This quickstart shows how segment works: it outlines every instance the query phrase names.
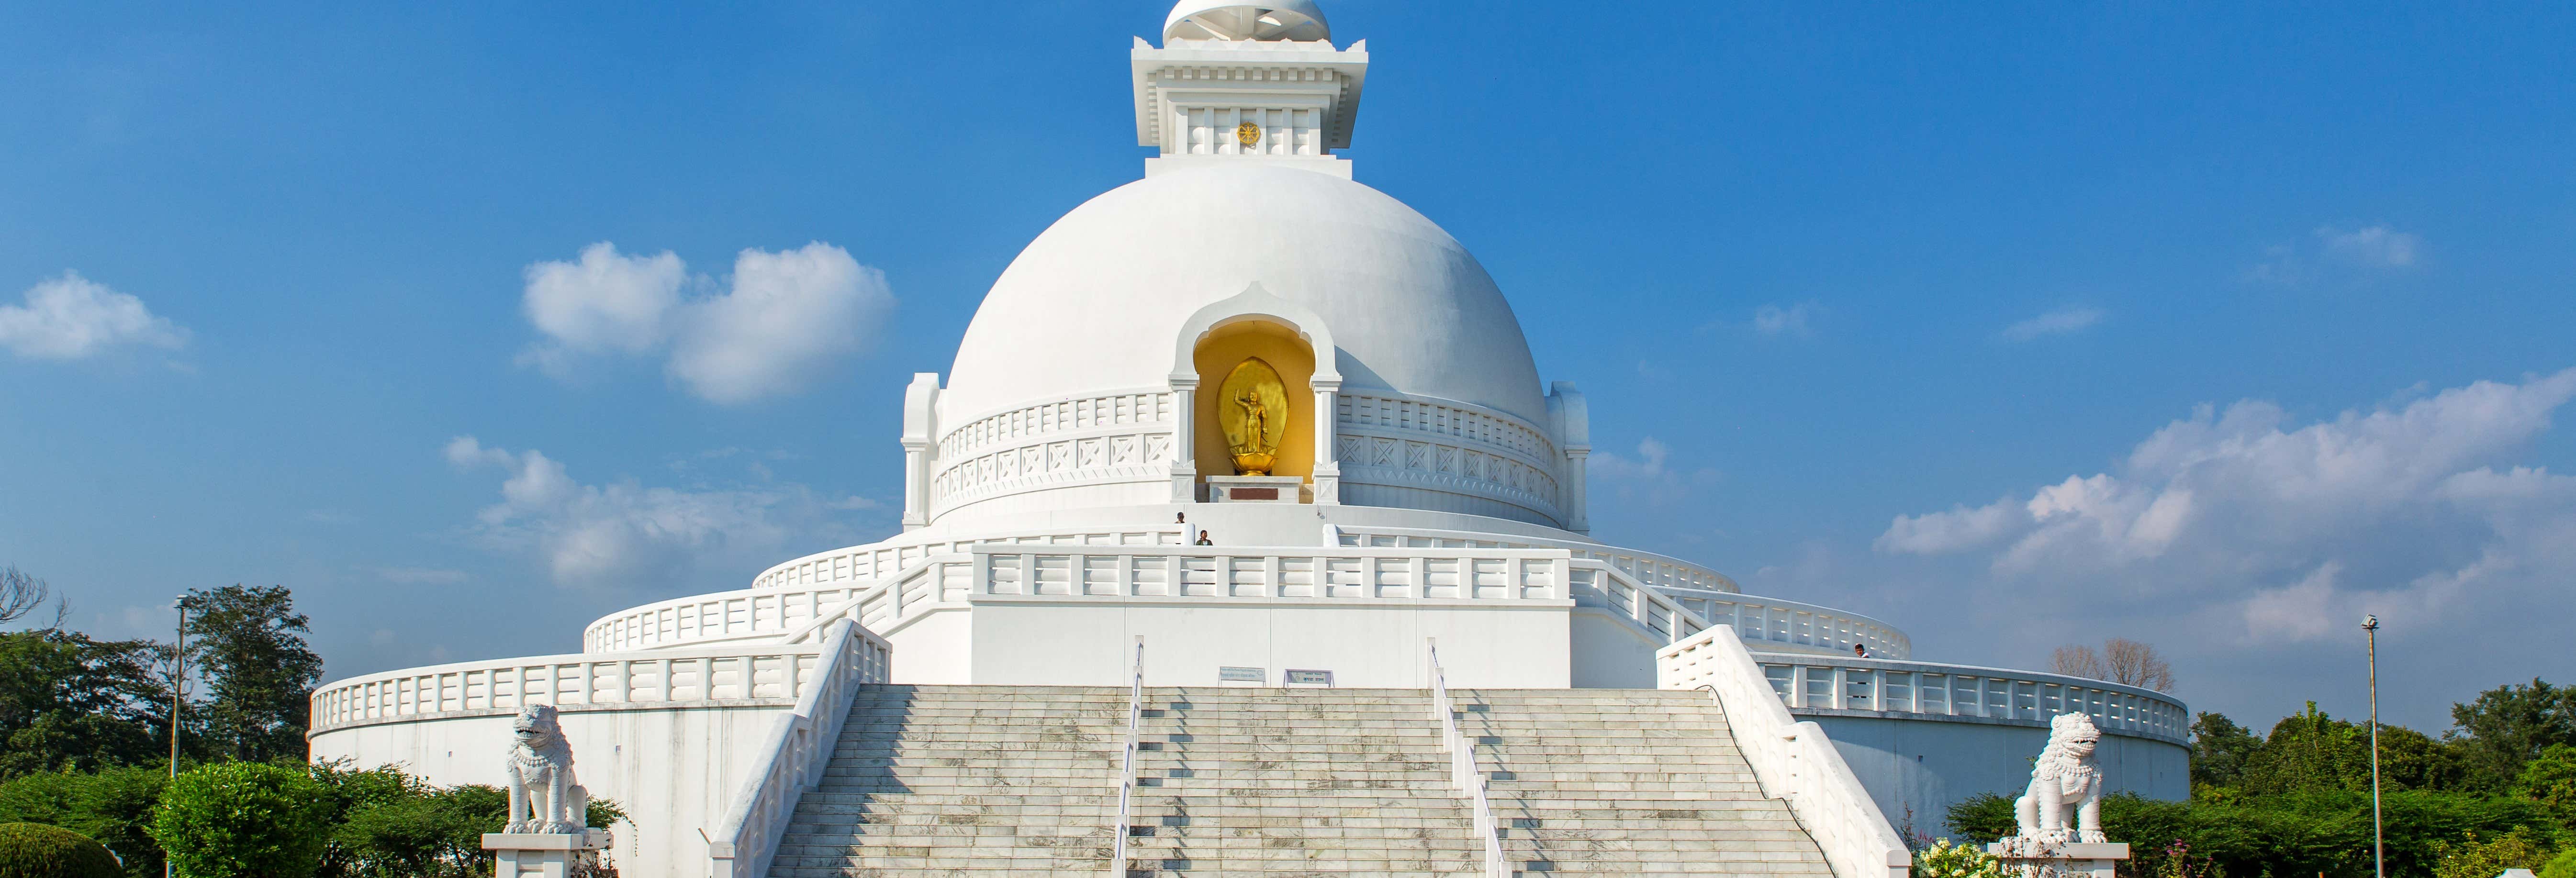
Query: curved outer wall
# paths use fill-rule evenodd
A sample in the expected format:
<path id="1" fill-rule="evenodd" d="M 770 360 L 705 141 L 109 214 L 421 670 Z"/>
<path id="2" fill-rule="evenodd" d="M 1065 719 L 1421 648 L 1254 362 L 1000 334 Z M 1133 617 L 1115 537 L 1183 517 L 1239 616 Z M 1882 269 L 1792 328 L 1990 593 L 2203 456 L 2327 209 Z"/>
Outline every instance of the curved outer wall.
<path id="1" fill-rule="evenodd" d="M 692 878 L 703 873 L 706 849 L 698 830 L 718 826 L 781 713 L 793 707 L 793 699 L 771 699 L 776 703 L 709 706 L 614 708 L 561 705 L 559 719 L 574 758 L 574 775 L 593 797 L 615 800 L 629 812 L 630 822 L 617 827 L 613 855 L 623 874 L 637 878 Z M 317 762 L 344 758 L 363 768 L 395 763 L 430 783 L 502 785 L 515 710 L 503 709 L 414 717 L 333 728 L 309 736 L 309 757 Z"/>
<path id="2" fill-rule="evenodd" d="M 1797 718 L 1817 722 L 1899 832 L 1911 831 L 1936 838 L 1949 834 L 1942 824 L 1950 805 L 1982 792 L 2017 797 L 2030 781 L 2030 760 L 2046 746 L 2049 730 L 2044 724 L 2020 724 L 1966 717 L 1935 717 L 1911 713 L 1792 709 Z M 2130 791 L 2149 798 L 2178 801 L 2190 797 L 2189 750 L 2183 745 L 2158 739 L 2105 732 L 2096 754 L 2110 792 Z"/>

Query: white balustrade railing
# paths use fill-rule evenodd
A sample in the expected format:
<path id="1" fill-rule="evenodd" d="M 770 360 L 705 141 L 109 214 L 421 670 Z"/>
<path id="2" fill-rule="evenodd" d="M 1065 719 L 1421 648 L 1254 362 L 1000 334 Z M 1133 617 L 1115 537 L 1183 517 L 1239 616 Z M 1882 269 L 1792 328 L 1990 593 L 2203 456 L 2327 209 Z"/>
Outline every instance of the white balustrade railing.
<path id="1" fill-rule="evenodd" d="M 1962 665 L 1869 659 L 1793 656 L 1765 653 L 1755 657 L 1772 692 L 1791 711 L 1849 710 L 2006 720 L 2044 728 L 2058 714 L 2084 712 L 2105 732 L 2187 744 L 2190 718 L 2186 705 L 2170 696 L 2147 689 L 2070 676 Z"/>
<path id="2" fill-rule="evenodd" d="M 1570 559 L 1562 551 L 1515 549 L 1385 549 L 1329 547 L 1228 547 L 1224 546 L 1108 547 L 978 545 L 973 548 L 974 572 L 969 576 L 975 597 L 998 596 L 1089 598 L 1164 597 L 1187 598 L 1482 600 L 1566 599 Z"/>
<path id="3" fill-rule="evenodd" d="M 1754 772 L 1766 795 L 1786 800 L 1793 815 L 1820 847 L 1836 878 L 1907 878 L 1912 854 L 1816 722 L 1796 720 L 1768 686 L 1765 675 L 1731 628 L 1715 627 L 1657 652 L 1659 689 L 1707 689 L 1724 714 L 1733 742 Z"/>
<path id="4" fill-rule="evenodd" d="M 1773 652 L 1810 652 L 1850 656 L 1853 644 L 1865 645 L 1872 656 L 1896 659 L 1910 658 L 1910 638 L 1892 625 L 1860 614 L 1784 599 L 1737 594 L 1698 596 L 1667 591 L 1674 600 L 1712 624 L 1734 628 L 1750 649 Z"/>
<path id="5" fill-rule="evenodd" d="M 818 785 L 830 761 L 861 685 L 887 682 L 892 650 L 885 640 L 846 620 L 830 626 L 818 653 L 827 659 L 821 675 L 804 691 L 791 711 L 780 716 L 720 824 L 709 836 L 709 878 L 755 878 L 767 875 L 783 834 L 801 796 Z"/>
<path id="6" fill-rule="evenodd" d="M 1572 559 L 1569 564 L 1577 605 L 1597 606 L 1639 627 L 1643 632 L 1667 645 L 1685 639 L 1708 627 L 1707 622 L 1659 590 L 1644 586 L 1620 570 L 1596 559 Z"/>
<path id="7" fill-rule="evenodd" d="M 966 552 L 977 544 L 1089 545 L 1112 546 L 1185 544 L 1188 529 L 1180 524 L 1130 528 L 1070 531 L 1037 530 L 978 535 L 970 539 L 953 538 L 939 539 L 903 536 L 871 544 L 836 549 L 785 561 L 764 571 L 753 579 L 752 589 L 794 588 L 879 579 L 906 569 L 931 556 Z"/>
<path id="8" fill-rule="evenodd" d="M 420 718 L 440 714 L 506 713 L 535 703 L 570 709 L 790 702 L 809 689 L 816 674 L 817 650 L 812 646 L 768 645 L 727 648 L 526 657 L 448 664 L 365 675 L 324 684 L 311 695 L 311 731 L 317 733 L 343 727 Z"/>
<path id="9" fill-rule="evenodd" d="M 811 588 L 751 589 L 676 599 L 630 608 L 594 621 L 585 632 L 585 648 L 593 652 L 638 649 L 660 649 L 742 641 L 785 643 L 812 641 L 825 624 L 840 618 L 856 618 L 873 630 L 890 632 L 893 621 L 930 604 L 965 597 L 968 554 L 949 554 L 920 559 L 893 575 L 875 580 Z M 865 613 L 865 618 L 850 615 L 854 607 Z"/>
<path id="10" fill-rule="evenodd" d="M 583 651 L 599 653 L 774 637 L 824 614 L 827 609 L 865 592 L 877 583 L 872 579 L 825 586 L 727 591 L 673 599 L 633 607 L 599 618 L 584 628 Z"/>
<path id="11" fill-rule="evenodd" d="M 967 578 L 973 571 L 972 554 L 948 554 L 927 558 L 782 634 L 783 642 L 795 643 L 813 640 L 826 626 L 837 620 L 850 619 L 873 631 L 892 632 L 930 610 L 961 607 L 972 587 Z"/>
<path id="12" fill-rule="evenodd" d="M 1585 541 L 1482 532 L 1375 526 L 1325 525 L 1325 544 L 1357 547 L 1490 548 L 1542 548 L 1567 550 L 1577 559 L 1598 559 L 1653 587 L 1699 591 L 1737 592 L 1737 584 L 1730 578 L 1704 566 L 1655 553 Z"/>
<path id="13" fill-rule="evenodd" d="M 1703 566 L 1654 553 L 1581 541 L 1493 533 L 1393 527 L 1325 525 L 1325 544 L 1385 548 L 1549 548 L 1566 550 L 1578 561 L 1599 561 L 1636 583 L 1654 588 L 1710 624 L 1733 626 L 1752 648 L 1797 652 L 1848 653 L 1854 644 L 1866 645 L 1872 655 L 1900 659 L 1910 657 L 1910 638 L 1895 626 L 1867 616 L 1786 599 L 1741 595 L 1736 582 Z"/>
<path id="14" fill-rule="evenodd" d="M 1449 753 L 1451 779 L 1455 793 L 1471 802 L 1473 818 L 1472 827 L 1483 848 L 1484 872 L 1487 878 L 1510 878 L 1511 872 L 1506 863 L 1500 841 L 1498 823 L 1491 807 L 1484 774 L 1476 768 L 1472 745 L 1468 743 L 1457 721 L 1455 706 L 1445 685 L 1445 676 L 1437 651 L 1436 639 L 1427 639 L 1431 684 L 1431 710 L 1442 731 L 1444 745 Z"/>
<path id="15" fill-rule="evenodd" d="M 1132 815 L 1132 797 L 1137 778 L 1136 757 L 1139 745 L 1143 697 L 1142 672 L 1143 636 L 1136 637 L 1134 660 L 1131 670 L 1131 691 L 1123 750 L 1117 811 L 1110 828 L 1113 841 L 1112 855 L 1108 863 L 1109 874 L 1115 878 L 1125 878 L 1129 871 L 1128 852 Z"/>

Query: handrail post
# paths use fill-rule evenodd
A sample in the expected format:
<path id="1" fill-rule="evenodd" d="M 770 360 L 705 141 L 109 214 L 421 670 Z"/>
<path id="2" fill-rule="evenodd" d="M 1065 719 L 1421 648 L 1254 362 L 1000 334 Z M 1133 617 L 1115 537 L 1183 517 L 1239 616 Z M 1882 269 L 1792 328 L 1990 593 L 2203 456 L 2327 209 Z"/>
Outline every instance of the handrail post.
<path id="1" fill-rule="evenodd" d="M 1142 656 L 1144 649 L 1144 637 L 1139 635 L 1135 637 L 1134 659 L 1131 668 L 1131 690 L 1122 760 L 1121 778 L 1117 814 L 1110 828 L 1113 836 L 1113 850 L 1109 865 L 1111 878 L 1123 878 L 1128 870 L 1127 856 L 1132 810 L 1132 795 L 1136 779 L 1135 756 L 1138 750 L 1142 697 Z"/>
<path id="2" fill-rule="evenodd" d="M 1473 830 L 1483 845 L 1484 871 L 1487 878 L 1510 878 L 1510 870 L 1506 866 L 1498 834 L 1498 825 L 1491 808 L 1484 777 L 1475 767 L 1472 746 L 1468 744 L 1458 725 L 1453 703 L 1445 685 L 1445 673 L 1438 658 L 1436 638 L 1426 638 L 1429 664 L 1432 709 L 1441 726 L 1444 745 L 1449 752 L 1452 784 L 1457 794 L 1471 801 Z"/>

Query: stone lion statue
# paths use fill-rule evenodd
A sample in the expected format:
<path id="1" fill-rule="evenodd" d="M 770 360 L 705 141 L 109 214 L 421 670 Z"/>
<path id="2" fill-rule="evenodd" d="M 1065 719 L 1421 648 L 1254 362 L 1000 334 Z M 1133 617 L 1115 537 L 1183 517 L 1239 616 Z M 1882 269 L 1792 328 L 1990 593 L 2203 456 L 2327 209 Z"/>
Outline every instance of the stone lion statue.
<path id="1" fill-rule="evenodd" d="M 534 705 L 523 708 L 513 719 L 514 743 L 504 764 L 509 796 L 508 821 L 503 831 L 511 833 L 580 833 L 585 831 L 588 793 L 575 779 L 570 749 L 564 738 L 554 706 Z"/>
<path id="2" fill-rule="evenodd" d="M 2101 733 L 2085 713 L 2067 713 L 2053 718 L 2048 742 L 2037 760 L 2027 791 L 2014 801 L 2019 834 L 2005 842 L 2024 846 L 2074 843 L 2102 843 L 2107 840 L 2099 827 L 2099 809 L 2105 780 L 2093 759 Z"/>

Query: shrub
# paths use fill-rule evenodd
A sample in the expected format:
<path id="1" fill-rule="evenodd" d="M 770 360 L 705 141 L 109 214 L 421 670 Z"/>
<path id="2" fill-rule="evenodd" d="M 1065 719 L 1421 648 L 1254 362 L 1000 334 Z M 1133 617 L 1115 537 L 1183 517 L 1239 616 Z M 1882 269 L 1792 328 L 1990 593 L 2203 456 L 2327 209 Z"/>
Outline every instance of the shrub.
<path id="1" fill-rule="evenodd" d="M 2003 867 L 1999 858 L 1984 851 L 1974 843 L 1954 845 L 1946 838 L 1934 842 L 1932 846 L 1916 852 L 1913 875 L 1917 878 L 2002 878 Z"/>
<path id="2" fill-rule="evenodd" d="M 28 822 L 59 826 L 98 841 L 124 862 L 124 873 L 132 878 L 156 878 L 163 873 L 162 853 L 146 832 L 167 780 L 164 768 L 118 767 L 87 775 L 53 772 L 24 775 L 0 784 L 0 822 Z"/>
<path id="3" fill-rule="evenodd" d="M 201 767 L 187 772 L 172 782 L 162 797 L 162 806 L 149 833 L 166 851 L 178 874 L 187 878 L 307 878 L 321 861 L 331 805 L 323 787 L 302 767 L 237 762 Z"/>
<path id="4" fill-rule="evenodd" d="M 2250 796 L 2180 802 L 2149 800 L 2127 792 L 2104 797 L 2101 824 L 2109 840 L 2132 845 L 2134 874 L 2214 870 L 2241 877 L 2370 874 L 2372 867 L 2370 795 L 2330 789 L 2275 796 Z M 2432 876 L 2441 858 L 2472 837 L 2500 839 L 2518 831 L 2542 839 L 2554 827 L 2539 805 L 2524 799 L 2461 793 L 2402 791 L 2385 796 L 2387 865 L 2390 876 Z M 2009 798 L 1984 794 L 1957 802 L 1947 815 L 1950 829 L 1977 841 L 1990 841 L 2015 831 Z M 2188 851 L 2189 863 L 2166 861 L 2177 847 Z"/>
<path id="5" fill-rule="evenodd" d="M 120 878 L 123 872 L 117 861 L 106 848 L 90 838 L 63 828 L 31 823 L 0 824 L 0 878 Z"/>
<path id="6" fill-rule="evenodd" d="M 2515 868 L 2538 869 L 2548 864 L 2549 858 L 2546 843 L 2527 829 L 2517 828 L 2511 832 L 2488 841 L 2480 841 L 2473 830 L 2462 843 L 2435 843 L 2434 849 L 2438 857 L 2433 870 L 2434 878 L 2493 878 L 2506 870 Z"/>

